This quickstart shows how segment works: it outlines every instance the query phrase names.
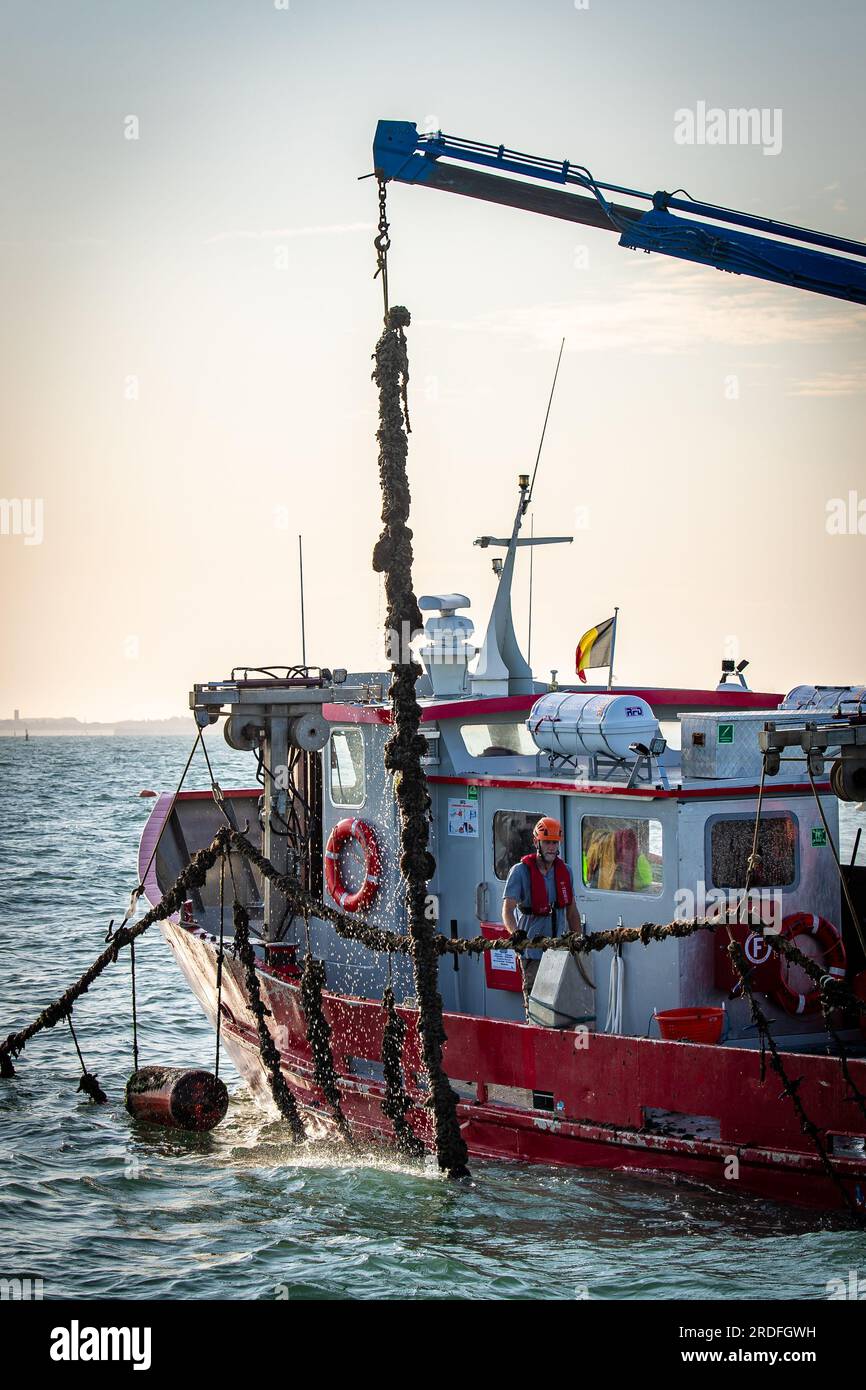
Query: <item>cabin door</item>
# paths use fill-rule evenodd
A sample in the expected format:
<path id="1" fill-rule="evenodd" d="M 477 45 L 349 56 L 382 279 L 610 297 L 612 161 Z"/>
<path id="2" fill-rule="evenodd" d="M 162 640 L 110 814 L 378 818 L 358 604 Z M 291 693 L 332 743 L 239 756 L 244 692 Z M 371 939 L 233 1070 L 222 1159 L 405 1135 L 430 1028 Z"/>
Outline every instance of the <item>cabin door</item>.
<path id="1" fill-rule="evenodd" d="M 559 820 L 565 833 L 562 797 L 546 792 L 525 791 L 520 789 L 485 787 L 479 791 L 482 798 L 481 815 L 483 844 L 482 863 L 483 880 L 476 894 L 476 914 L 481 921 L 500 922 L 504 887 L 510 867 L 533 849 L 532 829 L 540 817 L 549 816 Z M 565 840 L 561 852 L 572 868 L 572 849 Z M 579 881 L 575 872 L 575 882 Z"/>

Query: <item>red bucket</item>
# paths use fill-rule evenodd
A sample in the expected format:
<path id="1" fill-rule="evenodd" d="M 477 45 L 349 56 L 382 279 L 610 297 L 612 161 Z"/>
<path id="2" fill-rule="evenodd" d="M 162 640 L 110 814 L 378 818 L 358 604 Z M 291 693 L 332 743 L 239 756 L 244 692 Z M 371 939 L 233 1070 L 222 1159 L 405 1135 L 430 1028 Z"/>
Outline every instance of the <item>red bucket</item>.
<path id="1" fill-rule="evenodd" d="M 717 1043 L 721 1040 L 724 1025 L 725 1011 L 722 1007 L 678 1008 L 655 1012 L 658 1023 L 662 1039 L 711 1044 Z"/>

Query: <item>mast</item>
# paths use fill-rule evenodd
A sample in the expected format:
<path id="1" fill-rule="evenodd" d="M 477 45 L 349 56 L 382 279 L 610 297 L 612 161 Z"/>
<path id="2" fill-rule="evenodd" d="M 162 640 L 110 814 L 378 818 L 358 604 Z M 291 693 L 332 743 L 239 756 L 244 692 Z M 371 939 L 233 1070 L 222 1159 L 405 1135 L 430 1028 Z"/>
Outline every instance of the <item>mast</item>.
<path id="1" fill-rule="evenodd" d="M 565 543 L 572 543 L 573 536 L 521 538 L 519 534 L 529 495 L 529 476 L 521 473 L 518 480 L 520 497 L 510 539 L 482 535 L 473 542 L 481 548 L 506 547 L 496 594 L 482 647 L 474 671 L 469 675 L 472 693 L 478 695 L 502 695 L 535 693 L 531 668 L 520 650 L 513 623 L 511 597 L 515 558 L 518 547 Z"/>

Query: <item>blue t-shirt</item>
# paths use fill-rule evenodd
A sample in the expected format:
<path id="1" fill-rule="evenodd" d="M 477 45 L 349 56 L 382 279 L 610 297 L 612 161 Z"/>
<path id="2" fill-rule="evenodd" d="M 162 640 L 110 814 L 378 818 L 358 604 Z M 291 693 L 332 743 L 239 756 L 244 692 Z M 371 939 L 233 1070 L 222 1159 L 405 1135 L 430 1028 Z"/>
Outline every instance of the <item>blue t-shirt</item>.
<path id="1" fill-rule="evenodd" d="M 526 932 L 530 938 L 552 935 L 553 922 L 551 916 L 535 916 L 528 910 L 531 906 L 531 886 L 529 868 L 520 861 L 510 869 L 502 897 L 516 900 L 518 904 L 516 915 L 518 928 Z M 553 905 L 556 900 L 556 890 L 554 866 L 552 864 L 544 876 L 549 902 Z M 563 923 L 565 908 L 557 912 L 557 931 L 561 934 L 566 928 Z M 527 958 L 540 959 L 543 953 L 539 951 L 527 951 Z M 572 895 L 574 894 L 573 875 L 571 869 L 566 864 Z"/>

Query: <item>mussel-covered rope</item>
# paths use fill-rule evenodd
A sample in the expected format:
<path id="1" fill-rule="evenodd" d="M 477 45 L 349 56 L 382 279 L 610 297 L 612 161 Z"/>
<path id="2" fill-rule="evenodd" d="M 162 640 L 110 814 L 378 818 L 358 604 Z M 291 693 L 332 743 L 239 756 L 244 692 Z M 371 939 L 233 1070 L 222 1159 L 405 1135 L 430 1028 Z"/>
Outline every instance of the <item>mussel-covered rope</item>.
<path id="1" fill-rule="evenodd" d="M 411 942 L 407 936 L 375 926 L 316 899 L 293 877 L 278 872 L 241 832 L 221 826 L 212 844 L 196 853 L 160 902 L 131 928 L 117 930 L 108 949 L 101 954 L 84 975 L 28 1027 L 0 1041 L 0 1068 L 23 1049 L 25 1042 L 44 1027 L 52 1027 L 64 1014 L 63 1003 L 69 995 L 74 1001 L 129 942 L 153 924 L 179 911 L 192 886 L 202 887 L 209 869 L 229 843 L 303 911 L 333 925 L 341 939 L 356 941 L 376 953 L 410 954 Z M 646 922 L 634 927 L 621 927 L 578 935 L 569 933 L 553 938 L 533 938 L 531 942 L 520 932 L 506 940 L 481 937 L 449 939 L 438 933 L 434 947 L 439 954 L 479 955 L 506 947 L 522 955 L 527 949 L 564 950 L 583 956 L 612 946 L 684 938 L 701 931 L 716 932 L 724 923 L 723 917 L 709 918 L 676 919 L 667 923 Z M 812 958 L 807 956 L 785 938 L 768 932 L 763 939 L 769 947 L 806 971 L 834 1006 L 866 1015 L 866 1001 L 859 999 L 841 980 L 828 976 Z M 0 1070 L 2 1077 L 13 1074 Z"/>
<path id="2" fill-rule="evenodd" d="M 820 1129 L 808 1116 L 799 1093 L 803 1078 L 790 1078 L 785 1069 L 769 1021 L 758 1003 L 751 985 L 745 953 L 740 943 L 733 939 L 729 942 L 728 952 L 749 1002 L 753 1020 L 758 1031 L 761 1047 L 761 1079 L 763 1083 L 766 1051 L 769 1051 L 771 1067 L 782 1083 L 782 1095 L 788 1096 L 799 1119 L 802 1132 L 812 1141 L 821 1166 L 841 1197 L 843 1204 L 858 1222 L 866 1222 L 866 1214 L 858 1209 L 831 1163 Z"/>
<path id="3" fill-rule="evenodd" d="M 53 1027 L 69 1013 L 71 1007 L 109 965 L 116 961 L 121 950 L 139 937 L 155 922 L 164 920 L 180 910 L 192 887 L 200 888 L 204 885 L 208 871 L 216 861 L 223 843 L 224 831 L 219 833 L 210 846 L 196 853 L 158 904 L 132 926 L 124 926 L 114 933 L 110 943 L 85 972 L 25 1028 L 9 1034 L 0 1044 L 0 1076 L 7 1078 L 14 1076 L 13 1058 L 18 1056 L 31 1038 L 44 1029 Z"/>
<path id="4" fill-rule="evenodd" d="M 406 463 L 408 450 L 408 416 L 405 407 L 409 370 L 405 334 L 411 316 L 403 306 L 393 306 L 388 311 L 385 328 L 376 346 L 373 378 L 379 391 L 379 464 L 383 527 L 373 552 L 373 570 L 385 575 L 386 633 L 394 654 L 390 692 L 394 729 L 384 749 L 385 768 L 392 774 L 400 824 L 400 869 L 406 885 L 407 922 L 419 1016 L 418 1024 L 435 1125 L 437 1159 L 441 1169 L 454 1179 L 468 1175 L 468 1152 L 457 1117 L 457 1097 L 442 1067 L 442 1053 L 446 1041 L 438 983 L 438 955 L 435 923 L 426 915 L 427 884 L 437 867 L 428 847 L 430 799 L 421 761 L 427 745 L 420 733 L 420 710 L 414 690 L 422 669 L 413 658 L 409 642 L 422 623 L 412 579 L 412 533 L 409 527 L 410 495 Z"/>
<path id="5" fill-rule="evenodd" d="M 847 1099 L 858 1105 L 862 1115 L 866 1118 L 866 1100 L 851 1074 L 847 1047 L 832 1022 L 833 1005 L 825 984 L 833 981 L 833 977 L 822 971 L 813 960 L 774 931 L 766 937 L 759 919 L 758 934 L 789 962 L 794 961 L 819 985 L 822 1014 L 827 1034 L 836 1046 L 842 1076 L 849 1093 Z M 740 987 L 748 996 L 750 1008 L 759 1033 L 762 1083 L 765 1075 L 766 1053 L 769 1046 L 774 1067 L 784 1080 L 786 1093 L 797 1100 L 796 1085 L 787 1079 L 771 1031 L 769 1023 L 758 1004 L 750 983 L 750 972 L 742 948 L 735 940 L 729 914 L 725 924 L 728 936 L 728 953 L 740 977 Z M 756 806 L 751 853 L 748 860 L 744 888 L 734 916 L 734 923 L 738 920 L 743 903 L 748 901 L 753 877 L 763 869 L 759 841 L 768 758 L 766 749 L 763 754 L 760 782 Z M 863 936 L 821 803 L 809 763 L 807 758 L 807 772 L 822 821 L 830 843 L 842 883 L 861 941 Z M 797 1109 L 803 1131 L 814 1138 L 823 1166 L 830 1172 L 830 1165 L 822 1148 L 818 1128 L 807 1119 L 801 1103 Z"/>
<path id="6" fill-rule="evenodd" d="M 821 1006 L 825 1029 L 836 1050 L 835 1054 L 839 1062 L 843 1079 L 850 1093 L 847 1099 L 857 1106 L 864 1120 L 866 1120 L 866 1098 L 857 1085 L 851 1073 L 849 1063 L 849 1052 L 844 1041 L 832 1023 L 833 1007 L 823 990 L 821 996 Z"/>
<path id="7" fill-rule="evenodd" d="M 339 1085 L 331 1044 L 332 1029 L 324 1013 L 322 996 L 326 981 L 325 964 L 315 956 L 311 948 L 308 918 L 306 922 L 306 948 L 300 982 L 301 1001 L 306 1020 L 306 1031 L 313 1058 L 314 1080 L 331 1108 L 336 1124 L 344 1140 L 352 1144 L 352 1135 L 342 1107 Z"/>
<path id="8" fill-rule="evenodd" d="M 269 1012 L 262 1001 L 255 956 L 249 933 L 249 917 L 245 907 L 236 898 L 233 905 L 234 933 L 234 954 L 242 965 L 250 1009 L 255 1019 L 261 1058 L 267 1074 L 273 1099 L 280 1112 L 289 1124 L 295 1143 L 306 1139 L 305 1128 L 294 1098 L 282 1074 L 279 1053 L 267 1026 L 266 1017 Z"/>
<path id="9" fill-rule="evenodd" d="M 424 1154 L 425 1146 L 415 1133 L 406 1117 L 413 1103 L 405 1090 L 402 1063 L 403 1048 L 406 1034 L 406 1023 L 397 1010 L 391 975 L 391 958 L 389 954 L 387 983 L 383 992 L 382 1006 L 385 1016 L 382 1040 L 382 1056 L 384 1087 L 384 1094 L 381 1104 L 382 1111 L 393 1127 L 396 1146 L 409 1156 L 417 1158 Z"/>
<path id="10" fill-rule="evenodd" d="M 579 957 L 611 947 L 684 938 L 701 931 L 714 933 L 727 924 L 724 916 L 676 919 L 666 923 L 646 922 L 634 927 L 620 927 L 581 934 L 567 933 L 559 936 L 528 939 L 524 933 L 514 933 L 509 939 L 480 937 L 451 939 L 436 933 L 435 950 L 440 954 L 481 956 L 490 951 L 508 948 L 521 955 L 530 949 L 565 950 Z M 230 831 L 229 838 L 234 849 L 248 860 L 303 912 L 330 923 L 342 939 L 356 941 L 375 953 L 410 954 L 412 941 L 405 935 L 375 926 L 326 903 L 319 902 L 293 877 L 278 872 L 241 832 Z M 811 957 L 806 956 L 786 938 L 769 933 L 763 938 L 767 945 L 807 971 L 837 1007 L 866 1014 L 866 1001 L 859 1000 L 843 982 L 826 975 Z"/>
<path id="11" fill-rule="evenodd" d="M 214 1075 L 219 1079 L 222 1014 L 222 989 L 225 947 L 225 876 L 226 854 L 224 850 L 220 857 L 219 914 L 219 934 L 217 954 L 216 995 L 216 1027 Z"/>

